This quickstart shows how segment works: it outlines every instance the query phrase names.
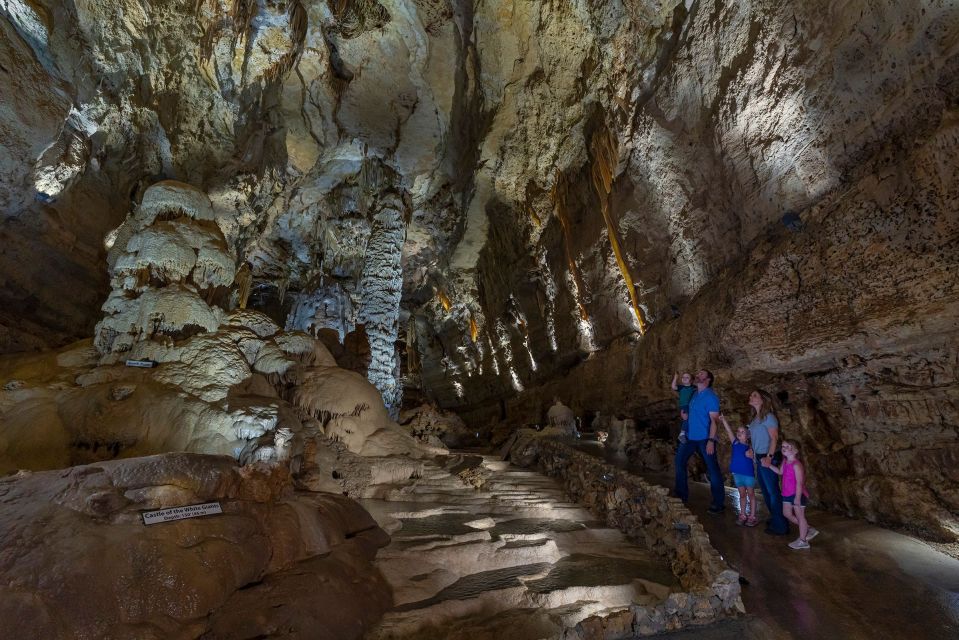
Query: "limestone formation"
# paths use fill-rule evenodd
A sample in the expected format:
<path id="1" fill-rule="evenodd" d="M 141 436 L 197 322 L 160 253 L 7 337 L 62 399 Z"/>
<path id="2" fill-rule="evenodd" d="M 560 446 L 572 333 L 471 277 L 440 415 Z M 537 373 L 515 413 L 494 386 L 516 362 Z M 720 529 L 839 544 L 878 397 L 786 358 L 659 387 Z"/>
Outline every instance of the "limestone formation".
<path id="1" fill-rule="evenodd" d="M 0 471 L 53 468 L 113 458 L 177 451 L 230 455 L 240 462 L 274 461 L 300 468 L 307 439 L 344 442 L 355 455 L 380 456 L 403 454 L 418 457 L 425 452 L 387 416 L 380 393 L 364 378 L 340 368 L 322 342 L 302 332 L 284 331 L 264 313 L 248 309 L 230 310 L 235 275 L 233 258 L 215 221 L 211 203 L 203 193 L 187 185 L 166 180 L 147 189 L 137 210 L 116 232 L 110 257 L 113 291 L 104 306 L 104 318 L 97 327 L 94 346 L 101 355 L 97 362 L 84 344 L 75 346 L 54 357 L 23 358 L 13 363 L 16 385 L 7 385 L 0 411 L 5 426 L 0 432 Z M 311 431 L 303 426 L 310 416 L 323 417 L 322 429 Z M 315 460 L 308 460 L 306 468 L 315 469 Z M 142 368 L 124 364 L 157 365 Z"/>
<path id="2" fill-rule="evenodd" d="M 399 423 L 411 433 L 416 438 L 428 444 L 435 446 L 444 446 L 452 448 L 461 448 L 479 445 L 479 433 L 470 431 L 466 424 L 455 413 L 443 411 L 432 405 L 424 404 L 400 413 Z"/>
<path id="3" fill-rule="evenodd" d="M 563 404 L 559 398 L 555 398 L 554 403 L 549 409 L 547 413 L 547 419 L 550 427 L 565 436 L 574 436 L 578 435 L 575 414 L 569 407 Z"/>
<path id="4" fill-rule="evenodd" d="M 104 306 L 105 317 L 96 327 L 95 345 L 102 354 L 122 354 L 130 351 L 140 341 L 183 338 L 200 331 L 213 331 L 219 326 L 227 309 L 229 288 L 233 285 L 236 269 L 224 237 L 214 220 L 212 205 L 206 195 L 185 184 L 166 181 L 152 186 L 146 190 L 139 208 L 116 232 L 110 258 L 112 291 Z"/>
<path id="5" fill-rule="evenodd" d="M 369 562 L 389 538 L 361 507 L 351 500 L 331 494 L 293 494 L 285 469 L 265 466 L 236 467 L 229 459 L 212 456 L 170 454 L 76 467 L 66 471 L 26 472 L 0 480 L 0 540 L 5 551 L 0 563 L 0 615 L 9 622 L 17 621 L 17 637 L 172 638 L 267 636 L 282 630 L 287 636 L 323 638 L 359 638 L 390 603 L 388 588 Z M 145 525 L 141 516 L 154 510 L 216 502 L 223 514 Z"/>

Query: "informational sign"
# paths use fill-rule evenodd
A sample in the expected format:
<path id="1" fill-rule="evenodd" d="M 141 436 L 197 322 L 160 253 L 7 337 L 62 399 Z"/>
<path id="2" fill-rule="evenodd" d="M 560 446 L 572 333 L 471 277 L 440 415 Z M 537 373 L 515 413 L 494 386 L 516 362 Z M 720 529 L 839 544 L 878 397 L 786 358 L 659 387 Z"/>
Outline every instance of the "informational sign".
<path id="1" fill-rule="evenodd" d="M 222 509 L 219 502 L 211 502 L 202 504 L 170 508 L 141 513 L 144 525 L 150 525 L 154 524 L 204 516 L 222 514 Z"/>
<path id="2" fill-rule="evenodd" d="M 126 360 L 125 362 L 126 366 L 131 367 L 150 368 L 154 367 L 156 363 L 150 360 Z"/>

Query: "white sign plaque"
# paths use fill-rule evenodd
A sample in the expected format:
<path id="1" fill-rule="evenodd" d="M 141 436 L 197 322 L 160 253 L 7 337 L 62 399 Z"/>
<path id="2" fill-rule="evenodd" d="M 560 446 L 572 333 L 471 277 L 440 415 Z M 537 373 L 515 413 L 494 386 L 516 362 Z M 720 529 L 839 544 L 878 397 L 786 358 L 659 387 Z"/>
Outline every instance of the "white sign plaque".
<path id="1" fill-rule="evenodd" d="M 150 368 L 154 367 L 155 363 L 150 360 L 136 360 L 130 359 L 125 361 L 125 365 L 129 367 Z"/>
<path id="2" fill-rule="evenodd" d="M 211 502 L 202 504 L 170 508 L 141 513 L 144 525 L 150 525 L 165 522 L 210 515 L 222 514 L 222 509 L 219 502 Z"/>

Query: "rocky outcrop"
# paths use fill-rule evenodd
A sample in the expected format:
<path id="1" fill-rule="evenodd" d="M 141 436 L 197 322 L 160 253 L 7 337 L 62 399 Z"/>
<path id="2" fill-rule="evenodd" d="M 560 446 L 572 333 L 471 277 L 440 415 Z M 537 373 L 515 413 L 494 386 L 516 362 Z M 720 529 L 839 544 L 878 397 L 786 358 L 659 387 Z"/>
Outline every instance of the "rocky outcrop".
<path id="1" fill-rule="evenodd" d="M 462 449 L 480 444 L 479 434 L 470 431 L 461 418 L 452 412 L 445 412 L 435 406 L 424 404 L 402 412 L 399 421 L 400 425 L 409 431 L 412 436 L 425 443 L 435 446 L 443 446 Z"/>
<path id="2" fill-rule="evenodd" d="M 184 454 L 166 455 L 74 467 L 70 470 L 20 474 L 0 481 L 0 540 L 5 552 L 0 558 L 0 612 L 6 621 L 17 620 L 17 637 L 58 638 L 213 638 L 262 637 L 359 638 L 390 604 L 389 589 L 371 563 L 373 556 L 389 539 L 365 511 L 350 499 L 330 494 L 294 494 L 286 470 L 261 466 L 236 467 L 228 458 Z M 222 514 L 146 525 L 142 515 L 153 510 L 216 502 Z"/>

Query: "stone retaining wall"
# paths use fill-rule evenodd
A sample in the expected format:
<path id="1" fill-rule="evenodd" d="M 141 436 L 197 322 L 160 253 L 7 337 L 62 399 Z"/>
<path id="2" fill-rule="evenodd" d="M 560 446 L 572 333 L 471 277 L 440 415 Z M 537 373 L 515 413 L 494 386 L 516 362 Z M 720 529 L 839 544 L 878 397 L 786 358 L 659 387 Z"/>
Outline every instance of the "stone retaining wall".
<path id="1" fill-rule="evenodd" d="M 708 624 L 726 616 L 744 613 L 738 573 L 730 569 L 714 548 L 698 519 L 676 498 L 670 497 L 667 489 L 650 483 L 588 454 L 576 450 L 560 442 L 531 431 L 519 433 L 508 450 L 511 461 L 523 467 L 533 467 L 550 476 L 560 479 L 571 498 L 605 519 L 609 526 L 618 528 L 630 539 L 667 558 L 684 591 L 672 593 L 658 605 L 634 605 L 629 609 L 602 616 L 591 616 L 565 632 L 562 640 L 616 640 L 650 635 Z"/>

